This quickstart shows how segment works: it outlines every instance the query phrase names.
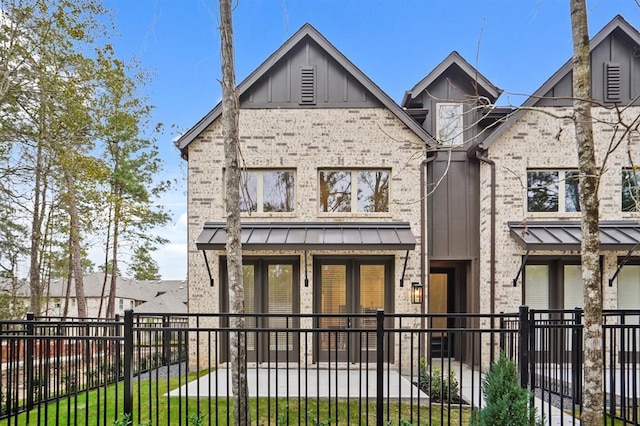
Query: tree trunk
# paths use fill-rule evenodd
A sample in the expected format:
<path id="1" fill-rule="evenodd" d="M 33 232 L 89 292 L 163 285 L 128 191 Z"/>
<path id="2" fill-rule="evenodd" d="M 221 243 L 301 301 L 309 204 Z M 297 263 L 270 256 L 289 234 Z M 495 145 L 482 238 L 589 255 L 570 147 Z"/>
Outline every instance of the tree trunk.
<path id="1" fill-rule="evenodd" d="M 74 184 L 69 173 L 65 169 L 64 177 L 67 188 L 67 199 L 68 211 L 70 218 L 71 259 L 71 267 L 73 271 L 75 286 L 78 315 L 81 318 L 87 318 L 87 308 L 83 282 L 82 260 L 80 242 L 80 220 L 76 201 Z"/>
<path id="2" fill-rule="evenodd" d="M 241 229 L 239 208 L 240 198 L 239 190 L 240 172 L 238 161 L 239 134 L 238 125 L 239 107 L 235 81 L 231 0 L 220 0 L 220 5 L 222 65 L 222 122 L 225 157 L 225 184 L 227 223 L 227 241 L 226 245 L 230 312 L 244 314 L 244 292 L 242 268 L 242 250 L 240 238 Z M 234 392 L 234 424 L 243 426 L 250 423 L 246 363 L 246 347 L 244 334 L 245 322 L 242 316 L 231 318 L 230 325 L 236 332 L 232 333 L 230 341 L 232 384 Z"/>
<path id="3" fill-rule="evenodd" d="M 582 424 L 586 426 L 602 424 L 603 393 L 602 388 L 603 357 L 602 350 L 602 298 L 599 256 L 599 205 L 598 194 L 599 173 L 596 165 L 591 110 L 591 80 L 589 38 L 585 0 L 571 0 L 571 18 L 574 50 L 573 67 L 573 85 L 575 129 L 579 161 L 580 187 L 580 198 L 582 230 L 581 258 L 585 305 L 584 314 L 584 375 Z"/>
<path id="4" fill-rule="evenodd" d="M 117 290 L 116 286 L 117 280 L 118 237 L 119 237 L 119 207 L 114 208 L 113 232 L 112 253 L 111 266 L 110 287 L 108 296 L 108 300 L 105 318 L 114 318 L 115 314 L 115 299 Z"/>
<path id="5" fill-rule="evenodd" d="M 42 190 L 41 185 L 42 178 L 43 150 L 41 143 L 39 142 L 36 148 L 36 163 L 34 173 L 34 190 L 30 242 L 30 263 L 29 272 L 30 294 L 30 305 L 29 310 L 37 316 L 41 314 L 42 304 L 42 287 L 40 281 L 40 259 L 42 215 L 40 214 L 41 210 L 41 194 Z"/>

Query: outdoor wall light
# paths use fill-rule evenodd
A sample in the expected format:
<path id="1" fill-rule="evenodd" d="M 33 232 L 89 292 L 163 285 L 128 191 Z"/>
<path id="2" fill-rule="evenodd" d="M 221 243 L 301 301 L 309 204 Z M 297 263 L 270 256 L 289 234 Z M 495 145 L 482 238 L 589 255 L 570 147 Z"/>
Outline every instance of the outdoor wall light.
<path id="1" fill-rule="evenodd" d="M 422 304 L 424 300 L 424 288 L 421 282 L 412 282 L 411 287 L 411 300 L 413 304 Z"/>

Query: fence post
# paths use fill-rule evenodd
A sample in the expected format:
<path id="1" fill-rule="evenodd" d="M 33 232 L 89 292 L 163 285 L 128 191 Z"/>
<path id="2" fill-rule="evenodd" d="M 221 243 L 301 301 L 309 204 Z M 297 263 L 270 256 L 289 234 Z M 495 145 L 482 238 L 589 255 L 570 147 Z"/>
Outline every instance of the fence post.
<path id="1" fill-rule="evenodd" d="M 125 310 L 124 325 L 124 405 L 124 414 L 129 416 L 130 421 L 132 421 L 133 407 L 133 325 L 133 310 Z"/>
<path id="2" fill-rule="evenodd" d="M 34 373 L 34 329 L 35 331 L 34 322 L 35 314 L 30 312 L 26 314 L 27 323 L 26 325 L 25 360 L 26 382 L 26 406 L 28 412 L 34 408 L 34 387 L 33 383 L 34 379 L 33 375 Z"/>
<path id="3" fill-rule="evenodd" d="M 376 425 L 383 426 L 384 412 L 384 398 L 383 396 L 384 390 L 384 321 L 385 317 L 384 310 L 378 309 L 376 313 L 376 325 L 377 323 L 376 332 Z"/>
<path id="4" fill-rule="evenodd" d="M 581 404 L 582 390 L 582 363 L 583 343 L 582 334 L 583 336 L 582 327 L 582 308 L 575 308 L 574 315 L 574 325 L 572 328 L 572 387 L 573 391 L 572 394 L 574 406 Z"/>
<path id="5" fill-rule="evenodd" d="M 170 365 L 171 361 L 171 344 L 172 346 L 171 337 L 171 333 L 169 329 L 170 325 L 170 318 L 167 316 L 162 316 L 162 326 L 163 330 L 162 335 L 162 365 L 166 366 Z"/>
<path id="6" fill-rule="evenodd" d="M 518 351 L 518 362 L 521 387 L 526 388 L 528 387 L 528 380 L 529 374 L 528 370 L 529 364 L 529 336 L 530 332 L 529 315 L 529 310 L 527 306 L 520 306 L 519 311 L 519 328 Z"/>

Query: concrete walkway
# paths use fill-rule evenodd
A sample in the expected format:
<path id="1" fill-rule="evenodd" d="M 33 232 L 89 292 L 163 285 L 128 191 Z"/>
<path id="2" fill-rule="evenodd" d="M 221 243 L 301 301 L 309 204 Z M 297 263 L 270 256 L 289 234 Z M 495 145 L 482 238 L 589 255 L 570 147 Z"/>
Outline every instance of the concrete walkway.
<path id="1" fill-rule="evenodd" d="M 253 368 L 248 370 L 248 385 L 250 397 L 296 397 L 300 396 L 310 398 L 355 398 L 361 397 L 375 398 L 377 394 L 376 372 L 372 370 L 348 370 L 344 369 L 334 370 L 310 368 L 306 371 L 302 369 L 257 369 Z M 228 389 L 233 389 L 228 369 L 222 368 L 171 392 L 170 396 L 228 397 Z M 383 385 L 385 398 L 398 399 L 417 399 L 428 400 L 428 396 L 411 383 L 409 379 L 393 371 L 385 372 Z"/>
<path id="2" fill-rule="evenodd" d="M 366 398 L 370 400 L 376 397 L 376 374 L 374 370 L 320 369 L 314 367 L 307 370 L 295 368 L 263 369 L 252 368 L 247 371 L 249 392 L 249 397 L 296 398 Z M 229 370 L 224 367 L 172 391 L 169 395 L 173 397 L 218 397 L 225 398 L 229 396 L 228 391 L 232 386 Z M 413 401 L 415 403 L 429 400 L 428 396 L 411 383 L 417 381 L 393 371 L 385 371 L 383 387 L 385 399 Z M 482 406 L 481 389 L 483 374 L 467 365 L 457 362 L 445 367 L 450 368 L 455 374 L 459 384 L 461 398 L 474 407 Z M 538 413 L 544 412 L 547 425 L 580 425 L 579 421 L 558 409 L 549 405 L 538 398 L 534 398 Z"/>

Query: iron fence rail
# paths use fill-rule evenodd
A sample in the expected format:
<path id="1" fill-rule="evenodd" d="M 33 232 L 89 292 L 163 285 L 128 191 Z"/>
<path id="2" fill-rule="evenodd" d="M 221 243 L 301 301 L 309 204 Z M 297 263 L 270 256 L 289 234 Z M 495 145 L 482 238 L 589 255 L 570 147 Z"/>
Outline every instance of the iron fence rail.
<path id="1" fill-rule="evenodd" d="M 249 327 L 239 330 L 230 327 L 232 314 L 144 315 L 127 311 L 124 318 L 97 321 L 32 318 L 0 322 L 2 373 L 0 377 L 0 424 L 78 424 L 109 425 L 129 414 L 134 424 L 231 424 L 233 409 L 233 354 L 229 339 L 239 335 L 247 348 L 248 402 L 252 424 L 426 424 L 468 424 L 472 412 L 482 406 L 482 376 L 501 351 L 517 363 L 522 385 L 531 390 L 532 402 L 549 424 L 579 424 L 574 414 L 582 410 L 582 310 L 530 310 L 523 306 L 517 314 L 388 314 L 384 312 L 353 314 L 242 314 Z M 605 398 L 603 408 L 607 421 L 638 425 L 640 382 L 640 311 L 606 311 L 603 315 L 603 345 Z"/>

